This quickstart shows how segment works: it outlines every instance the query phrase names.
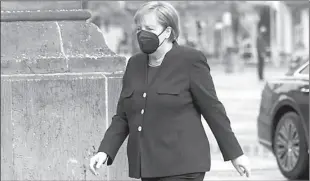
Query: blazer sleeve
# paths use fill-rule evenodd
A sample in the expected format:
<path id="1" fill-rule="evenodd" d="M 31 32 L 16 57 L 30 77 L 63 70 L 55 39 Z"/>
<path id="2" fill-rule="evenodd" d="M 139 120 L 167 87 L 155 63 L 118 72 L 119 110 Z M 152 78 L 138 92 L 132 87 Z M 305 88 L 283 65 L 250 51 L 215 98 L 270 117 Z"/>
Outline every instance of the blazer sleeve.
<path id="1" fill-rule="evenodd" d="M 210 68 L 208 64 L 205 56 L 200 51 L 192 63 L 190 69 L 190 90 L 193 97 L 193 101 L 200 111 L 207 122 L 216 139 L 224 159 L 224 161 L 232 160 L 243 154 L 243 152 L 231 128 L 230 121 L 226 113 L 225 109 L 223 105 L 219 100 L 217 96 L 212 77 L 210 73 Z"/>
<path id="2" fill-rule="evenodd" d="M 112 121 L 109 127 L 105 133 L 104 137 L 99 147 L 98 152 L 103 152 L 107 154 L 108 158 L 107 165 L 111 165 L 112 164 L 119 149 L 127 137 L 129 133 L 129 128 L 127 119 L 123 106 L 123 97 L 121 96 L 124 90 L 124 86 L 125 88 L 126 86 L 128 73 L 129 61 L 122 80 L 122 88 L 117 105 L 117 109 L 116 114 L 112 117 Z"/>

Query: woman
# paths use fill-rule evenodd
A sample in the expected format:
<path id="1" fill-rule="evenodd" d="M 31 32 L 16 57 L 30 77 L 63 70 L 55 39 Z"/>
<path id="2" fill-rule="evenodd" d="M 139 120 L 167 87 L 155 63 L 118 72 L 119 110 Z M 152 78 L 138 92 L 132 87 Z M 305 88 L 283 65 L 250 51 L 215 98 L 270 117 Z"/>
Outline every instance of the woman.
<path id="1" fill-rule="evenodd" d="M 165 2 L 147 2 L 137 12 L 134 18 L 137 26 L 137 38 L 142 52 L 132 56 L 129 60 L 123 78 L 123 85 L 117 108 L 117 112 L 101 143 L 97 154 L 90 159 L 90 169 L 96 174 L 95 165 L 97 169 L 107 161 L 107 165 L 111 165 L 120 147 L 129 134 L 127 149 L 129 168 L 129 177 L 145 180 L 203 180 L 205 173 L 210 170 L 210 149 L 208 140 L 201 122 L 201 114 L 206 119 L 216 138 L 225 161 L 230 160 L 240 174 L 250 175 L 248 162 L 230 126 L 230 122 L 223 106 L 217 97 L 206 58 L 201 52 L 194 49 L 178 45 L 177 40 L 179 33 L 179 18 L 175 9 L 169 4 Z"/>

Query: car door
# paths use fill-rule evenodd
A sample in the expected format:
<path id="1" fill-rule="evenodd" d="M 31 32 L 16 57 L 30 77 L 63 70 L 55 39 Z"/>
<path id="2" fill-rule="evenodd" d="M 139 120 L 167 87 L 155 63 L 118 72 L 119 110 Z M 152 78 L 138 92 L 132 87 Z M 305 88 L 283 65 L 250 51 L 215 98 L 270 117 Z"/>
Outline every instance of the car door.
<path id="1" fill-rule="evenodd" d="M 303 117 L 305 121 L 307 133 L 306 133 L 308 136 L 309 132 L 309 65 L 307 62 L 307 64 L 303 66 L 295 72 L 294 76 L 295 76 L 297 84 L 298 83 L 296 92 L 295 93 L 294 98 L 299 107 L 300 110 Z"/>

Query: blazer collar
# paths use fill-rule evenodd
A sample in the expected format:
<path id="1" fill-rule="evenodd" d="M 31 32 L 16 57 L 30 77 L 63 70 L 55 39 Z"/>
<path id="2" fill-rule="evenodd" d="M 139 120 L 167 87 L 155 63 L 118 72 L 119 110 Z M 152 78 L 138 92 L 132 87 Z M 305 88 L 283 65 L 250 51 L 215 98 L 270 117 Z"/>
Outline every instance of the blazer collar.
<path id="1" fill-rule="evenodd" d="M 166 54 L 164 59 L 168 59 L 166 58 L 175 51 L 179 46 L 179 45 L 175 39 L 172 43 L 173 43 L 173 45 L 171 49 L 172 50 L 169 50 Z M 146 54 L 145 53 L 146 57 L 147 61 L 148 61 L 149 56 Z"/>
<path id="2" fill-rule="evenodd" d="M 164 57 L 163 61 L 158 70 L 154 78 L 150 84 L 148 85 L 150 86 L 156 82 L 156 79 L 158 79 L 161 73 L 159 72 L 163 71 L 163 69 L 167 68 L 167 65 L 169 68 L 169 62 L 171 58 L 173 60 L 174 59 L 170 57 L 172 57 L 177 53 L 175 53 L 179 46 L 177 42 L 178 41 L 173 41 L 173 45 L 171 49 L 171 50 L 168 51 Z M 146 54 L 144 54 L 144 70 L 145 80 L 145 84 L 147 84 L 148 65 L 148 60 L 149 56 Z"/>

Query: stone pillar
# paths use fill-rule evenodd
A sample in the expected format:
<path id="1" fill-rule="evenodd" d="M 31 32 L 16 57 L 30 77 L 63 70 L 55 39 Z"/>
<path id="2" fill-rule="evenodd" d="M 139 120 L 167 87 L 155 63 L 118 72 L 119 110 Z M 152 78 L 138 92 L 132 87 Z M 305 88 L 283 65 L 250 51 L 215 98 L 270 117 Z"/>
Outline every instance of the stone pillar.
<path id="1" fill-rule="evenodd" d="M 1 157 L 1 179 L 6 180 L 129 180 L 124 145 L 117 156 L 114 165 L 108 168 L 104 166 L 100 171 L 100 176 L 96 177 L 91 174 L 88 167 L 90 157 L 96 152 L 106 130 L 114 113 L 121 88 L 121 80 L 126 64 L 125 58 L 117 55 L 106 46 L 102 33 L 94 24 L 87 23 L 86 19 L 90 18 L 90 13 L 81 9 L 82 1 L 41 1 L 12 1 L 1 1 L 1 8 Z"/>

